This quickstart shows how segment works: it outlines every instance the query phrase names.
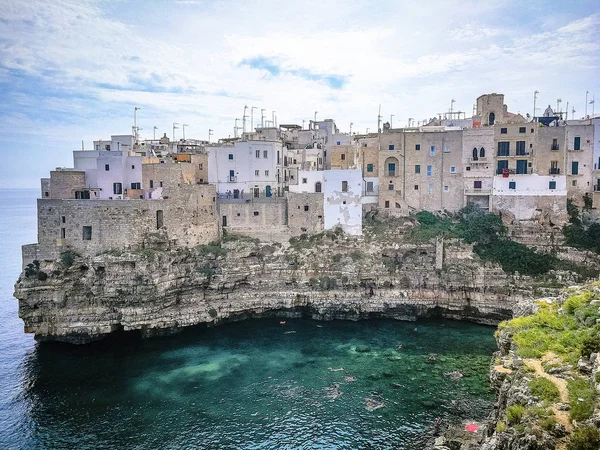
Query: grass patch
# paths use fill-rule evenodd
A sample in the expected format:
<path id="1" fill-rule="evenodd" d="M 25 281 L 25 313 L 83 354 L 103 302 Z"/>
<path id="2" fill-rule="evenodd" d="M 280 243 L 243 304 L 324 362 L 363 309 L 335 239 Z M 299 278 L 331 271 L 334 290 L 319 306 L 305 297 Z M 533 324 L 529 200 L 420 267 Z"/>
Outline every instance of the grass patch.
<path id="1" fill-rule="evenodd" d="M 570 417 L 572 421 L 574 420 L 580 422 L 585 420 L 591 417 L 593 413 L 596 393 L 593 385 L 587 380 L 580 378 L 566 381 L 569 393 L 569 403 L 571 407 L 570 412 Z"/>
<path id="2" fill-rule="evenodd" d="M 528 384 L 532 394 L 538 397 L 543 400 L 553 403 L 560 399 L 560 393 L 558 389 L 555 384 L 551 381 L 543 377 L 536 377 L 531 380 Z"/>
<path id="3" fill-rule="evenodd" d="M 570 450 L 596 450 L 600 448 L 600 430 L 593 426 L 580 426 L 575 429 L 570 438 L 567 448 Z"/>
<path id="4" fill-rule="evenodd" d="M 523 416 L 525 412 L 525 408 L 520 405 L 516 404 L 508 407 L 505 412 L 506 420 L 509 425 L 515 425 L 521 422 Z"/>
<path id="5" fill-rule="evenodd" d="M 501 421 L 499 421 L 496 426 L 496 431 L 497 433 L 501 433 L 507 430 L 507 426 L 505 422 Z"/>
<path id="6" fill-rule="evenodd" d="M 222 247 L 219 243 L 210 243 L 206 245 L 197 245 L 194 249 L 197 254 L 201 256 L 205 256 L 212 255 L 216 257 L 223 256 L 227 255 L 227 249 Z"/>

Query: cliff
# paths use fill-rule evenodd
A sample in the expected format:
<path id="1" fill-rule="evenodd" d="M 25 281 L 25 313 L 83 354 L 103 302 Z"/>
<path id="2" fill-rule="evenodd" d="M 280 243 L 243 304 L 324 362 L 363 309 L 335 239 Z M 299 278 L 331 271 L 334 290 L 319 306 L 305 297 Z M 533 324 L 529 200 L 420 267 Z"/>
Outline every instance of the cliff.
<path id="1" fill-rule="evenodd" d="M 543 299 L 529 303 L 529 308 L 522 311 L 525 315 L 500 324 L 496 337 L 499 350 L 494 356 L 490 370 L 490 381 L 497 394 L 494 410 L 488 423 L 475 433 L 465 432 L 464 426 L 454 427 L 433 445 L 433 449 L 528 450 L 550 450 L 559 449 L 582 450 L 600 448 L 600 341 L 600 283 L 595 283 L 584 287 L 570 288 L 556 297 Z"/>
<path id="2" fill-rule="evenodd" d="M 101 338 L 116 331 L 137 331 L 145 336 L 174 332 L 183 327 L 266 315 L 297 316 L 303 315 L 322 320 L 382 317 L 410 320 L 432 316 L 469 320 L 480 323 L 495 324 L 512 316 L 515 304 L 523 299 L 554 293 L 562 284 L 574 282 L 570 273 L 554 273 L 544 279 L 505 274 L 498 265 L 480 260 L 469 245 L 459 240 L 412 242 L 404 234 L 401 227 L 370 228 L 363 238 L 351 237 L 339 232 L 328 232 L 291 239 L 289 243 L 266 243 L 239 236 L 226 236 L 221 244 L 199 246 L 189 249 L 173 247 L 169 240 L 159 235 L 147 237 L 144 249 L 132 252 L 110 251 L 91 257 L 81 257 L 70 252 L 64 252 L 58 260 L 44 260 L 28 266 L 15 285 L 15 295 L 19 300 L 19 315 L 23 319 L 26 332 L 33 333 L 37 339 L 82 343 Z"/>

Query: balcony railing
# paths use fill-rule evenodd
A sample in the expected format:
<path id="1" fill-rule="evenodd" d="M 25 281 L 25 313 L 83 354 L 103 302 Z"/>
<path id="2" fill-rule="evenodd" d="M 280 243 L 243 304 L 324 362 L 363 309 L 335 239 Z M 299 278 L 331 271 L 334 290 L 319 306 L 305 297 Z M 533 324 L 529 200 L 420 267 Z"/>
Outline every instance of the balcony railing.
<path id="1" fill-rule="evenodd" d="M 503 175 L 504 171 L 507 171 L 509 175 L 528 175 L 533 173 L 532 168 L 526 168 L 528 169 L 518 171 L 515 169 L 497 169 L 496 172 L 497 175 Z"/>
<path id="2" fill-rule="evenodd" d="M 237 176 L 229 176 L 228 179 L 229 182 L 237 182 Z"/>
<path id="3" fill-rule="evenodd" d="M 470 188 L 465 188 L 464 191 L 466 195 L 487 195 L 491 194 L 491 189 L 489 188 L 480 188 L 468 187 Z"/>
<path id="4" fill-rule="evenodd" d="M 470 163 L 486 163 L 488 162 L 487 157 L 482 157 L 472 158 L 472 156 L 469 160 Z"/>
<path id="5" fill-rule="evenodd" d="M 549 175 L 559 175 L 560 173 L 560 168 L 550 168 L 549 171 Z"/>
<path id="6" fill-rule="evenodd" d="M 384 174 L 385 177 L 394 177 L 399 176 L 399 175 L 398 171 L 385 171 Z"/>
<path id="7" fill-rule="evenodd" d="M 521 151 L 522 152 L 517 151 L 516 156 L 530 156 L 530 153 L 529 152 Z"/>
<path id="8" fill-rule="evenodd" d="M 558 151 L 559 149 L 559 144 L 552 144 L 551 146 L 551 150 L 554 151 Z"/>
<path id="9" fill-rule="evenodd" d="M 600 185 L 594 185 L 593 188 L 594 192 L 600 192 Z"/>

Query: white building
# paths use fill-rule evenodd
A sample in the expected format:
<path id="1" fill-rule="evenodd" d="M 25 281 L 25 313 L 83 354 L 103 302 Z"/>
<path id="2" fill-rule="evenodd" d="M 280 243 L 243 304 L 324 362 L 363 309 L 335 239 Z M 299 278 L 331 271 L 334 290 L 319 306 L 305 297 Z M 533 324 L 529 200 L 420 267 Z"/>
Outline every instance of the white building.
<path id="1" fill-rule="evenodd" d="M 230 146 L 216 146 L 206 147 L 208 155 L 208 183 L 216 185 L 217 193 L 223 196 L 229 193 L 236 197 L 241 195 L 258 197 L 283 196 L 284 188 L 283 165 L 286 150 L 279 141 L 239 141 Z"/>
<path id="2" fill-rule="evenodd" d="M 355 235 L 362 235 L 362 190 L 363 182 L 361 170 L 335 170 L 311 171 L 298 171 L 298 184 L 289 186 L 290 192 L 301 193 L 315 193 L 322 192 L 324 196 L 324 229 L 329 230 L 339 226 L 348 234 Z"/>
<path id="3" fill-rule="evenodd" d="M 86 186 L 94 194 L 96 199 L 122 199 L 128 190 L 141 190 L 142 174 L 142 165 L 141 156 L 135 156 L 133 144 L 134 136 L 111 136 L 111 141 L 94 141 L 94 151 L 73 151 L 74 170 L 80 170 L 85 172 Z"/>

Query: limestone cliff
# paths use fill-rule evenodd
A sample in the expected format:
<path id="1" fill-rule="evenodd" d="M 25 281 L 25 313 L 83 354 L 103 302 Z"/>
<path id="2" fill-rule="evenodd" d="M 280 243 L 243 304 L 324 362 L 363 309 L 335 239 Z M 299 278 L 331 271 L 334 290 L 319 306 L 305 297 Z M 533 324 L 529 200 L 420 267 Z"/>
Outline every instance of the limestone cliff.
<path id="1" fill-rule="evenodd" d="M 332 232 L 292 239 L 289 243 L 263 243 L 244 237 L 228 236 L 221 245 L 201 246 L 192 249 L 172 248 L 168 242 L 148 242 L 146 249 L 135 252 L 109 252 L 86 258 L 68 253 L 58 260 L 41 261 L 25 270 L 15 285 L 15 295 L 19 300 L 19 313 L 24 322 L 26 332 L 34 333 L 37 339 L 84 343 L 120 330 L 138 330 L 144 335 L 168 333 L 186 326 L 274 314 L 285 316 L 305 315 L 317 319 L 357 319 L 369 317 L 385 317 L 407 320 L 435 316 L 493 324 L 511 317 L 515 303 L 538 294 L 551 293 L 570 278 L 553 277 L 552 288 L 547 288 L 548 282 L 504 273 L 498 266 L 481 261 L 468 245 L 456 240 L 421 243 L 408 242 L 393 228 L 358 238 Z"/>

